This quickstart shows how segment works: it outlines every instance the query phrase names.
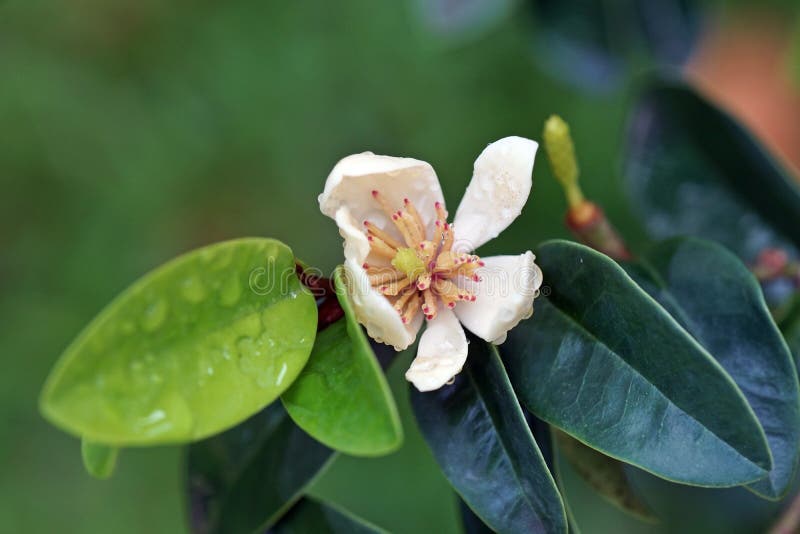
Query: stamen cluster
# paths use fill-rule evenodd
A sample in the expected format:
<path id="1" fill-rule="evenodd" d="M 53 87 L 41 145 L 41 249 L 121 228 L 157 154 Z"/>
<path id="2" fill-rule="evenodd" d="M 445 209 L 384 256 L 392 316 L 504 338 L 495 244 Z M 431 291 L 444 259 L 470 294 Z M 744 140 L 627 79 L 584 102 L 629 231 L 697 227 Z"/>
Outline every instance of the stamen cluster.
<path id="1" fill-rule="evenodd" d="M 407 325 L 421 311 L 429 321 L 436 317 L 439 303 L 451 309 L 460 301 L 476 301 L 475 294 L 464 287 L 466 281 L 481 282 L 475 271 L 485 265 L 478 256 L 453 251 L 453 225 L 447 222 L 447 212 L 440 202 L 433 204 L 437 215 L 432 237 L 427 239 L 425 225 L 413 203 L 408 198 L 404 199 L 402 208 L 396 210 L 378 190 L 372 190 L 372 196 L 393 223 L 402 239 L 398 239 L 369 221 L 363 221 L 373 257 L 387 262 L 381 265 L 363 264 L 372 286 L 388 298 Z"/>

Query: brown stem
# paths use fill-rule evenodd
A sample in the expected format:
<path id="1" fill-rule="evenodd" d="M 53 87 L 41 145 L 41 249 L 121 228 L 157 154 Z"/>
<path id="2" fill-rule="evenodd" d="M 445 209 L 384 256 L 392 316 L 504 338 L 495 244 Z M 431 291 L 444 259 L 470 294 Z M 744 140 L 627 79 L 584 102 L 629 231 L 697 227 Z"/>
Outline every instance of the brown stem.
<path id="1" fill-rule="evenodd" d="M 344 316 L 344 312 L 338 300 L 335 289 L 333 280 L 322 276 L 318 270 L 308 268 L 296 262 L 296 273 L 301 283 L 310 290 L 312 294 L 317 300 L 318 318 L 317 331 L 321 331 L 342 318 Z"/>
<path id="2" fill-rule="evenodd" d="M 584 201 L 576 207 L 569 210 L 566 219 L 566 225 L 580 241 L 586 245 L 599 251 L 616 260 L 631 260 L 632 256 L 619 233 L 610 222 L 601 208 L 592 202 Z"/>

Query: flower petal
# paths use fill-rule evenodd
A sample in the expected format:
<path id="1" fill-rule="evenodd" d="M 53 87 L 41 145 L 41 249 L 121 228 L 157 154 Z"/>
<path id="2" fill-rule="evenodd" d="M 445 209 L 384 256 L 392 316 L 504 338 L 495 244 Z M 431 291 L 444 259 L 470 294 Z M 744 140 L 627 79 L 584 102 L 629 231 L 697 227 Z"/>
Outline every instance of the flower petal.
<path id="1" fill-rule="evenodd" d="M 426 329 L 421 336 L 416 357 L 405 375 L 407 380 L 413 383 L 418 390 L 423 392 L 438 389 L 444 385 L 460 372 L 467 358 L 468 348 L 465 333 L 452 310 L 448 309 L 442 309 L 433 320 L 429 321 Z"/>
<path id="2" fill-rule="evenodd" d="M 340 207 L 347 207 L 351 216 L 360 224 L 366 219 L 383 229 L 391 227 L 391 222 L 372 196 L 372 191 L 377 190 L 385 197 L 392 208 L 401 209 L 405 198 L 410 199 L 415 205 L 427 227 L 428 233 L 432 231 L 436 215 L 434 207 L 435 202 L 443 202 L 442 191 L 437 177 L 432 167 L 426 162 L 410 158 L 404 158 L 376 155 L 370 152 L 347 156 L 338 162 L 328 177 L 323 192 L 318 199 L 322 213 L 334 219 Z"/>
<path id="3" fill-rule="evenodd" d="M 347 287 L 357 319 L 366 329 L 369 336 L 377 341 L 393 346 L 397 350 L 403 350 L 413 343 L 422 323 L 422 315 L 418 315 L 414 321 L 407 325 L 403 323 L 399 314 L 393 307 L 386 297 L 371 287 L 369 280 L 360 263 L 347 259 L 344 263 Z"/>
<path id="4" fill-rule="evenodd" d="M 459 205 L 454 221 L 456 236 L 456 249 L 463 251 L 472 251 L 495 237 L 512 223 L 521 212 L 531 190 L 533 164 L 538 145 L 535 141 L 520 137 L 506 137 L 488 145 L 475 161 L 473 176 Z"/>
<path id="5" fill-rule="evenodd" d="M 455 309 L 455 314 L 465 327 L 480 338 L 495 344 L 500 344 L 505 341 L 507 332 L 514 327 L 522 320 L 530 317 L 533 311 L 533 301 L 542 283 L 542 272 L 534 262 L 535 256 L 529 251 L 518 256 L 494 256 L 482 259 L 486 265 L 475 272 L 483 279 L 472 287 L 477 297 L 474 302 L 460 302 Z"/>

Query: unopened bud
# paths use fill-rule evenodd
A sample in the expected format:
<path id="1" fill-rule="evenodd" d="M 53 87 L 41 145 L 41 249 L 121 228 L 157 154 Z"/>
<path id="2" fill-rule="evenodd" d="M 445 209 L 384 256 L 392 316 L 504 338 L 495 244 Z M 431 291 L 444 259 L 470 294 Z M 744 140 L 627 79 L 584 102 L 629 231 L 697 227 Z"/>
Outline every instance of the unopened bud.
<path id="1" fill-rule="evenodd" d="M 575 209 L 584 203 L 584 198 L 578 182 L 579 170 L 575 154 L 574 146 L 567 123 L 557 115 L 552 115 L 545 123 L 543 135 L 544 143 L 553 173 L 564 189 L 570 209 Z"/>

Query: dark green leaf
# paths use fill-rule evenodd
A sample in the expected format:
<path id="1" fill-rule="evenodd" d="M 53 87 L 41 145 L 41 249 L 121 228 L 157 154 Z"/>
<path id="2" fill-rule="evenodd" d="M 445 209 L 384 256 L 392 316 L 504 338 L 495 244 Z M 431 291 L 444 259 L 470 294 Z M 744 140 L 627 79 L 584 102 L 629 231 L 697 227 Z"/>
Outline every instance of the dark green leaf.
<path id="1" fill-rule="evenodd" d="M 607 456 L 585 445 L 557 429 L 554 433 L 554 439 L 560 453 L 571 465 L 575 471 L 586 483 L 607 500 L 616 506 L 636 517 L 651 522 L 655 522 L 656 518 L 645 503 L 637 496 L 625 475 L 623 463 Z"/>
<path id="2" fill-rule="evenodd" d="M 603 453 L 677 482 L 707 486 L 733 486 L 762 479 L 771 467 L 771 458 L 764 433 L 741 391 L 713 358 L 660 306 L 632 281 L 612 259 L 581 245 L 564 241 L 551 241 L 539 247 L 537 255 L 550 296 L 537 300 L 537 313 L 509 333 L 508 341 L 500 346 L 512 381 L 521 400 L 534 414 Z"/>
<path id="3" fill-rule="evenodd" d="M 537 54 L 557 75 L 584 88 L 608 89 L 614 87 L 630 68 L 628 63 L 632 64 L 647 53 L 655 62 L 671 65 L 680 64 L 687 58 L 694 42 L 698 27 L 697 1 L 689 0 L 582 0 L 570 2 L 555 0 L 533 0 L 538 26 L 536 32 Z"/>
<path id="4" fill-rule="evenodd" d="M 84 440 L 81 441 L 81 454 L 85 469 L 92 476 L 98 479 L 105 479 L 110 478 L 115 469 L 119 450 L 118 448 L 90 442 Z"/>
<path id="5" fill-rule="evenodd" d="M 386 531 L 367 522 L 366 521 L 328 503 L 319 502 L 309 498 L 303 498 L 294 505 L 286 514 L 269 532 L 273 534 L 364 534 L 386 533 Z"/>
<path id="6" fill-rule="evenodd" d="M 742 126 L 725 113 L 714 107 L 691 89 L 677 82 L 656 79 L 642 92 L 629 120 L 625 174 L 633 202 L 653 237 L 662 238 L 678 235 L 693 235 L 718 241 L 749 263 L 766 247 L 784 248 L 796 257 L 800 246 L 800 192 L 795 181 Z"/>
<path id="7" fill-rule="evenodd" d="M 343 284 L 340 267 L 334 275 L 339 300 L 345 312 L 346 317 L 319 333 L 308 363 L 292 386 L 281 397 L 287 412 L 300 427 L 322 443 L 336 450 L 354 455 L 373 456 L 385 454 L 396 450 L 402 443 L 402 429 L 394 399 L 368 339 L 356 319 Z"/>
<path id="8" fill-rule="evenodd" d="M 212 438 L 192 444 L 189 448 L 188 461 L 188 486 L 192 530 L 198 533 L 248 533 L 266 529 L 277 521 L 303 494 L 305 490 L 330 462 L 334 455 L 331 451 L 308 436 L 293 423 L 281 405 L 276 403 L 240 425 Z"/>
<path id="9" fill-rule="evenodd" d="M 754 491 L 768 498 L 779 498 L 788 490 L 796 468 L 800 451 L 800 396 L 796 371 L 791 355 L 768 310 L 759 286 L 750 272 L 735 256 L 719 245 L 694 239 L 674 239 L 661 244 L 651 250 L 639 264 L 631 265 L 628 271 L 637 283 L 663 306 L 726 370 L 744 393 L 766 433 L 773 459 L 773 467 L 768 478 L 750 486 Z"/>
<path id="10" fill-rule="evenodd" d="M 313 297 L 303 289 L 294 273 L 294 258 L 290 249 L 276 240 L 249 238 L 215 244 L 183 255 L 140 279 L 103 310 L 68 348 L 48 378 L 42 396 L 41 409 L 51 422 L 88 440 L 111 445 L 145 445 L 191 441 L 211 435 L 240 422 L 270 403 L 291 384 L 309 358 L 316 332 L 316 309 Z"/>
<path id="11" fill-rule="evenodd" d="M 483 522 L 469 507 L 463 500 L 459 498 L 459 510 L 462 523 L 463 531 L 466 534 L 491 534 L 493 531 L 487 526 Z"/>
<path id="12" fill-rule="evenodd" d="M 412 388 L 412 405 L 420 427 L 447 479 L 473 511 L 493 530 L 503 532 L 566 532 L 566 520 L 560 496 L 523 415 L 494 346 L 474 338 L 469 345 L 469 355 L 466 367 L 456 378 L 453 385 L 445 386 L 438 391 L 421 393 Z"/>

